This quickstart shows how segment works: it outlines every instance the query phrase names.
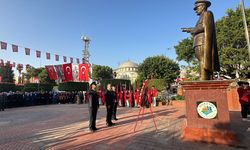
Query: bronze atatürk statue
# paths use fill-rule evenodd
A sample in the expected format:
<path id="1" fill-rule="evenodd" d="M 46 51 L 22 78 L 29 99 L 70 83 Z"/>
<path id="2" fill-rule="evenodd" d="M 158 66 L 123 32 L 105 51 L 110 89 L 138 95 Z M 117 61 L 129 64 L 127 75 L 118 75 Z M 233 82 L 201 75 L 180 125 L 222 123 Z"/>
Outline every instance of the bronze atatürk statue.
<path id="1" fill-rule="evenodd" d="M 213 14 L 212 12 L 207 10 L 207 9 L 211 4 L 211 2 L 206 0 L 196 0 L 194 9 L 199 17 L 199 19 L 195 27 L 193 28 L 182 28 L 183 33 L 184 32 L 191 33 L 194 37 L 193 49 L 195 50 L 195 54 L 198 60 L 199 60 L 200 72 L 200 80 L 211 80 L 213 75 L 214 70 L 215 71 L 220 71 L 220 67 L 219 63 L 217 46 L 216 37 L 215 26 Z"/>

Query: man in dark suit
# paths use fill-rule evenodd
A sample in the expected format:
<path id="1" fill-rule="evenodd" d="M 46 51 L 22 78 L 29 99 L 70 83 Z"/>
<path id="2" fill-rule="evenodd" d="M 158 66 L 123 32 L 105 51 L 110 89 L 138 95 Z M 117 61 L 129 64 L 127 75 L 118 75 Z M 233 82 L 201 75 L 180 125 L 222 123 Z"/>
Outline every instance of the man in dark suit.
<path id="1" fill-rule="evenodd" d="M 109 126 L 109 127 L 115 124 L 111 122 L 112 118 L 112 114 L 114 105 L 114 96 L 111 88 L 111 84 L 108 84 L 107 87 L 107 92 L 105 93 L 106 107 L 107 111 L 106 122 L 107 126 Z"/>
<path id="2" fill-rule="evenodd" d="M 91 82 L 90 88 L 91 88 L 88 94 L 89 94 L 88 99 L 89 97 L 89 105 L 88 103 L 89 109 L 89 116 L 90 114 L 89 121 L 89 129 L 91 132 L 95 132 L 97 130 L 96 125 L 96 119 L 98 108 L 99 108 L 98 95 L 96 91 L 96 84 L 94 81 L 92 84 Z"/>
<path id="3" fill-rule="evenodd" d="M 112 116 L 113 114 L 113 119 L 116 120 L 118 120 L 116 116 L 117 108 L 119 99 L 118 101 L 118 93 L 117 93 L 115 85 L 112 85 L 112 90 L 114 101 L 113 109 L 113 113 Z"/>

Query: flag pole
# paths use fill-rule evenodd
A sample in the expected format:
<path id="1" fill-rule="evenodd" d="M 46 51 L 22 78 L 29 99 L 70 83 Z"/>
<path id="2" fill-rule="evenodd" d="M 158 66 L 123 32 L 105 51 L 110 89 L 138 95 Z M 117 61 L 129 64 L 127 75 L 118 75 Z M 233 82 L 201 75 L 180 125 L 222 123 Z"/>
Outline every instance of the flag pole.
<path id="1" fill-rule="evenodd" d="M 240 0 L 240 3 L 243 17 L 243 21 L 245 30 L 245 34 L 247 42 L 248 50 L 249 58 L 250 60 L 250 46 L 249 35 L 246 19 L 245 10 L 244 1 L 242 0 Z"/>

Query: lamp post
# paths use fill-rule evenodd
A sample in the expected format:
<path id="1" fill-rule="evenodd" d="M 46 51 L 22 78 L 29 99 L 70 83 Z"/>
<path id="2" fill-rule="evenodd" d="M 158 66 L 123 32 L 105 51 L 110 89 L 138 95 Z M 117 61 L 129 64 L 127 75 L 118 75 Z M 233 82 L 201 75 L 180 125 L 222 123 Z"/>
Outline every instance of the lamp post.
<path id="1" fill-rule="evenodd" d="M 250 46 L 249 35 L 246 19 L 245 12 L 244 1 L 242 0 L 240 0 L 240 3 L 243 17 L 243 21 L 245 30 L 245 34 L 247 43 L 249 56 L 249 61 L 250 59 Z"/>

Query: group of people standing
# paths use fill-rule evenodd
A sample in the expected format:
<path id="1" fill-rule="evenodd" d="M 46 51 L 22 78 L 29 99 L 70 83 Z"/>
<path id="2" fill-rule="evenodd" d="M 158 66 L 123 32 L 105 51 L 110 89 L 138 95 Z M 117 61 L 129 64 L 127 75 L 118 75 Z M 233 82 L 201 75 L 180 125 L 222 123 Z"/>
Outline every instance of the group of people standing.
<path id="1" fill-rule="evenodd" d="M 243 120 L 243 121 L 247 120 L 248 115 L 250 118 L 250 90 L 249 83 L 247 82 L 240 82 L 242 81 L 238 82 L 239 88 L 238 86 L 237 92 L 238 90 L 239 99 L 241 106 L 241 113 Z M 249 119 L 248 121 L 250 121 Z"/>
<path id="2" fill-rule="evenodd" d="M 118 104 L 117 94 L 114 85 L 108 84 L 107 87 L 107 91 L 106 91 L 104 96 L 105 98 L 105 103 L 107 112 L 106 119 L 106 125 L 109 127 L 114 125 L 116 124 L 112 122 L 112 116 L 114 120 L 118 120 L 116 117 L 117 108 Z M 90 114 L 89 121 L 89 128 L 91 132 L 94 132 L 99 129 L 96 128 L 96 120 L 97 112 L 99 108 L 99 98 L 96 88 L 97 90 L 97 85 L 94 81 L 90 86 L 90 90 L 88 94 L 89 108 L 89 116 Z"/>
<path id="3" fill-rule="evenodd" d="M 114 85 L 110 84 L 107 84 L 107 91 L 105 92 L 100 91 L 100 89 L 97 93 L 97 85 L 94 81 L 90 86 L 90 90 L 88 93 L 88 97 L 89 115 L 90 113 L 89 122 L 89 129 L 91 132 L 95 132 L 97 130 L 96 125 L 96 120 L 97 112 L 99 108 L 100 105 L 106 105 L 107 114 L 106 117 L 106 125 L 109 127 L 114 125 L 116 124 L 112 122 L 112 118 L 114 120 L 118 120 L 116 116 L 117 108 L 118 106 L 125 107 L 125 106 L 130 107 L 138 107 L 142 105 L 141 100 L 145 101 L 145 99 L 150 106 L 152 102 L 155 107 L 156 105 L 156 99 L 157 91 L 155 87 L 151 87 L 153 88 L 151 89 L 148 87 L 146 91 L 144 89 L 143 91 L 138 89 L 134 91 L 130 90 L 126 91 L 125 87 L 123 90 L 120 86 L 120 91 L 118 91 L 118 88 Z M 142 94 L 144 95 L 146 96 L 142 96 Z"/>
<path id="4" fill-rule="evenodd" d="M 126 88 L 119 87 L 121 88 L 118 91 L 118 87 L 112 86 L 115 90 L 116 96 L 117 105 L 121 107 L 137 107 L 140 105 L 140 101 L 141 95 L 140 97 L 141 91 L 142 90 L 137 89 L 133 91 L 134 90 L 128 89 L 130 90 L 126 90 Z M 156 88 L 153 86 L 151 90 L 150 87 L 147 91 L 146 96 L 147 94 L 148 103 L 153 104 L 153 106 L 156 106 L 156 102 L 157 92 Z M 102 90 L 100 90 L 96 93 L 98 93 L 98 97 L 99 103 L 100 105 L 104 105 L 106 103 L 105 92 Z"/>

